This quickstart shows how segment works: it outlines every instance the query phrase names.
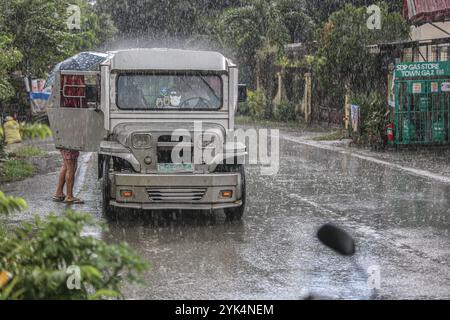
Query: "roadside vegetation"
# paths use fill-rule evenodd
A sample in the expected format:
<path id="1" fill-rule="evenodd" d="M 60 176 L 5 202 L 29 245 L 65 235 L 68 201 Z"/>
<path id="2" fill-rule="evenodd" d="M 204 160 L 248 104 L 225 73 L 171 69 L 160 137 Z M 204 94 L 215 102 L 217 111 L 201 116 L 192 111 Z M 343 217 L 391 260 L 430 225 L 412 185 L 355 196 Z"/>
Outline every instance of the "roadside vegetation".
<path id="1" fill-rule="evenodd" d="M 11 225 L 6 223 L 4 218 L 28 207 L 24 199 L 7 196 L 0 191 L 0 299 L 99 299 L 122 298 L 120 287 L 124 282 L 137 281 L 139 273 L 148 267 L 126 244 L 110 245 L 101 240 L 83 234 L 84 228 L 96 226 L 89 215 L 69 211 L 62 215 L 51 215 L 44 219 L 36 218 L 29 222 Z M 59 62 L 81 51 L 94 49 L 106 41 L 117 31 L 109 15 L 98 11 L 96 6 L 85 0 L 31 0 L 27 1 L 13 0 L 0 3 L 0 104 L 3 110 L 11 103 L 28 105 L 24 91 L 22 77 L 44 78 L 51 68 Z M 3 139 L 3 130 L 0 130 L 0 183 L 23 179 L 34 174 L 36 170 L 28 160 L 32 157 L 39 157 L 45 154 L 41 149 L 31 146 L 22 146 L 7 153 Z M 23 123 L 19 127 L 22 139 L 41 139 L 51 136 L 50 127 L 41 124 Z M 74 4 L 80 6 L 82 29 L 72 33 L 67 27 L 68 6 Z"/>
<path id="2" fill-rule="evenodd" d="M 25 160 L 7 160 L 0 165 L 0 184 L 5 183 L 23 180 L 30 177 L 34 176 L 36 172 L 36 168 L 29 162 Z"/>
<path id="3" fill-rule="evenodd" d="M 35 146 L 23 145 L 15 150 L 13 155 L 17 158 L 21 159 L 25 159 L 33 157 L 41 157 L 46 155 L 46 152 L 40 148 Z"/>
<path id="4" fill-rule="evenodd" d="M 126 244 L 110 245 L 101 240 L 83 234 L 84 228 L 97 226 L 90 215 L 68 211 L 62 215 L 52 214 L 44 219 L 36 217 L 30 222 L 23 222 L 16 225 L 7 225 L 4 218 L 27 208 L 27 202 L 22 198 L 8 196 L 0 191 L 0 300 L 11 299 L 113 299 L 122 298 L 121 287 L 124 281 L 131 282 L 138 282 L 140 273 L 147 269 L 147 264 L 132 250 Z M 25 160 L 14 159 L 2 162 L 0 166 L 1 170 L 0 181 L 4 182 L 20 179 L 33 174 L 35 168 Z M 26 157 L 42 155 L 42 150 L 35 147 L 24 146 L 17 149 L 15 157 Z M 36 127 L 30 131 L 30 136 L 35 137 L 42 136 Z M 2 155 L 5 156 L 4 146 L 0 143 Z"/>
<path id="5" fill-rule="evenodd" d="M 83 235 L 83 230 L 87 227 L 96 225 L 90 215 L 68 211 L 63 215 L 51 215 L 44 220 L 37 217 L 31 222 L 22 223 L 18 226 L 6 226 L 0 219 L 0 272 L 6 281 L 0 284 L 0 300 L 11 299 L 101 299 L 122 298 L 121 287 L 124 281 L 128 282 L 140 282 L 139 274 L 148 268 L 147 264 L 132 250 L 125 244 L 111 245 L 91 236 Z M 26 201 L 20 198 L 7 197 L 0 191 L 0 217 L 26 208 Z"/>
<path id="6" fill-rule="evenodd" d="M 313 138 L 313 140 L 318 141 L 333 141 L 340 140 L 344 139 L 348 137 L 348 133 L 343 130 L 337 130 L 330 133 L 316 137 Z"/>
<path id="7" fill-rule="evenodd" d="M 382 12 L 382 29 L 374 31 L 367 28 L 366 1 L 269 1 L 251 0 L 245 2 L 245 6 L 238 5 L 225 8 L 202 20 L 205 27 L 201 32 L 208 34 L 210 39 L 219 49 L 234 57 L 241 67 L 243 82 L 250 84 L 247 102 L 240 105 L 239 111 L 240 115 L 249 117 L 257 124 L 265 120 L 279 122 L 285 124 L 298 123 L 299 127 L 304 120 L 302 111 L 304 84 L 303 75 L 309 72 L 312 76 L 312 120 L 317 122 L 324 121 L 330 122 L 335 121 L 342 123 L 345 96 L 349 97 L 349 102 L 361 106 L 360 131 L 350 134 L 345 132 L 346 137 L 352 138 L 357 145 L 382 146 L 386 139 L 386 114 L 388 107 L 385 100 L 377 97 L 387 97 L 386 75 L 387 63 L 369 52 L 368 45 L 379 43 L 386 43 L 408 39 L 409 28 L 401 13 L 402 1 L 376 1 Z M 292 52 L 285 47 L 290 43 L 301 44 L 299 51 Z M 324 118 L 320 110 L 328 110 L 328 118 L 334 111 L 337 115 L 334 120 Z M 277 77 L 282 79 L 284 86 L 280 89 Z"/>
<path id="8" fill-rule="evenodd" d="M 273 120 L 263 119 L 255 119 L 249 116 L 245 116 L 239 115 L 241 116 L 236 116 L 235 121 L 236 125 L 256 125 L 264 127 L 270 127 L 274 128 L 278 127 L 293 128 L 300 128 L 301 126 L 298 121 L 292 121 L 286 122 Z"/>
<path id="9" fill-rule="evenodd" d="M 319 132 L 323 132 L 325 133 L 330 131 L 330 125 L 323 123 L 318 123 L 320 122 L 310 124 L 300 121 L 281 121 L 266 119 L 255 119 L 249 116 L 238 115 L 235 119 L 235 124 L 239 126 L 257 126 L 274 129 L 279 128 L 291 129 L 296 131 Z M 331 126 L 332 128 L 335 126 Z"/>
<path id="10" fill-rule="evenodd" d="M 36 123 L 24 123 L 20 124 L 20 132 L 22 139 L 44 139 L 52 136 L 52 132 L 50 127 L 44 124 Z"/>
<path id="11" fill-rule="evenodd" d="M 92 236 L 83 235 L 83 228 L 95 225 L 90 215 L 68 211 L 63 216 L 51 215 L 43 220 L 37 217 L 31 222 L 23 223 L 19 226 L 0 234 L 0 271 L 7 272 L 10 278 L 9 282 L 0 289 L 0 299 L 101 299 L 122 298 L 120 287 L 124 281 L 131 282 L 139 282 L 139 273 L 147 269 L 147 264 L 125 244 L 110 245 Z"/>
<path id="12" fill-rule="evenodd" d="M 19 145 L 10 151 L 6 151 L 2 132 L 0 132 L 0 184 L 17 181 L 20 181 L 33 176 L 38 172 L 30 160 L 32 158 L 45 156 L 46 153 L 41 149 L 35 146 L 29 145 Z M 49 127 L 41 124 L 37 125 L 32 125 L 22 124 L 20 129 L 22 137 L 25 139 L 38 139 L 36 138 L 44 139 L 51 136 L 51 131 Z"/>

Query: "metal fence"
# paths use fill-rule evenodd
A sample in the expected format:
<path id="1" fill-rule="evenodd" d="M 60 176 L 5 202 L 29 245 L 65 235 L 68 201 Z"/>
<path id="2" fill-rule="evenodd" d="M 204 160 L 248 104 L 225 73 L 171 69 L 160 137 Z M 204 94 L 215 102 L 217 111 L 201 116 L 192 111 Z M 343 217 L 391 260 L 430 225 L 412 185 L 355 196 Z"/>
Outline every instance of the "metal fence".
<path id="1" fill-rule="evenodd" d="M 450 143 L 450 77 L 446 77 L 441 79 L 434 78 L 430 79 L 399 79 L 395 81 L 395 95 L 396 99 L 395 104 L 395 144 L 402 145 L 410 145 L 417 144 L 427 145 L 436 144 L 446 144 Z"/>

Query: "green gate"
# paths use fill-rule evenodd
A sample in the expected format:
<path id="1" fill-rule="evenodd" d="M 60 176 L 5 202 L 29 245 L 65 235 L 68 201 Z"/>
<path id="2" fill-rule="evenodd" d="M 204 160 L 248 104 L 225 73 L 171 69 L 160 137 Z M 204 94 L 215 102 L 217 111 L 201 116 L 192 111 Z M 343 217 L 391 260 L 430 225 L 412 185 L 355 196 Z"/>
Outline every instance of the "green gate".
<path id="1" fill-rule="evenodd" d="M 427 144 L 450 144 L 450 62 L 422 62 L 420 63 L 400 63 L 396 67 L 394 86 L 395 90 L 395 136 L 394 143 L 400 145 Z"/>

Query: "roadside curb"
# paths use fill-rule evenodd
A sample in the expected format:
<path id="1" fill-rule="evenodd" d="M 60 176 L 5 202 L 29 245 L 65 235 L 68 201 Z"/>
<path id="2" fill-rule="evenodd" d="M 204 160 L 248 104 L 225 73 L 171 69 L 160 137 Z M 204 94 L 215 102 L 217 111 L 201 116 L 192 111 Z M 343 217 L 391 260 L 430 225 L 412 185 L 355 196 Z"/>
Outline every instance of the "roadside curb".
<path id="1" fill-rule="evenodd" d="M 78 169 L 75 174 L 75 182 L 74 193 L 77 197 L 81 191 L 84 184 L 88 165 L 91 159 L 93 154 L 92 152 L 87 152 L 89 153 L 82 153 L 79 159 L 78 164 Z"/>
<path id="2" fill-rule="evenodd" d="M 302 144 L 308 146 L 322 149 L 335 152 L 342 154 L 351 156 L 359 159 L 368 161 L 372 162 L 389 167 L 396 170 L 407 172 L 413 175 L 429 179 L 438 181 L 442 183 L 450 184 L 450 176 L 442 175 L 434 173 L 430 171 L 402 165 L 377 158 L 372 155 L 359 151 L 348 148 L 350 147 L 337 146 L 330 143 L 324 143 L 310 140 L 303 138 L 292 136 L 288 134 L 282 134 L 281 138 L 292 142 Z"/>

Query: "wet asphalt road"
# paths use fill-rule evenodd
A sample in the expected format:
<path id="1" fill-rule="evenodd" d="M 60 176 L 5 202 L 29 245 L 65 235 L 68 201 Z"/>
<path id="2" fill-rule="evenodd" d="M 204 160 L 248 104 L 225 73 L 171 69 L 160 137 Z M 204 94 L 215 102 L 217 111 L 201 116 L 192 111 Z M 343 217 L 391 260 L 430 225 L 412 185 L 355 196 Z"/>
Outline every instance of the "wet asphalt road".
<path id="1" fill-rule="evenodd" d="M 450 183 L 419 175 L 384 164 L 304 143 L 300 134 L 282 132 L 280 143 L 280 170 L 277 176 L 261 176 L 257 166 L 247 166 L 247 211 L 242 222 L 227 222 L 221 213 L 186 212 L 160 212 L 150 217 L 149 213 L 128 217 L 122 221 L 107 222 L 100 213 L 101 199 L 99 185 L 96 180 L 96 155 L 83 155 L 77 190 L 86 203 L 73 209 L 91 213 L 97 220 L 108 224 L 109 232 L 93 229 L 86 232 L 111 242 L 126 241 L 150 263 L 151 269 L 144 275 L 145 285 L 125 285 L 124 292 L 129 299 L 297 299 L 308 292 L 335 298 L 358 299 L 425 299 L 450 298 Z M 61 212 L 66 206 L 47 201 L 55 186 L 56 172 L 51 172 L 45 175 L 1 187 L 7 193 L 26 197 L 30 207 L 28 211 L 14 216 L 15 219 L 29 219 L 33 213 L 43 215 L 48 211 Z M 342 257 L 320 244 L 315 237 L 316 229 L 325 222 L 334 222 L 345 227 L 356 239 L 357 251 L 354 257 Z M 373 290 L 367 285 L 369 268 L 380 270 L 380 290 Z"/>

